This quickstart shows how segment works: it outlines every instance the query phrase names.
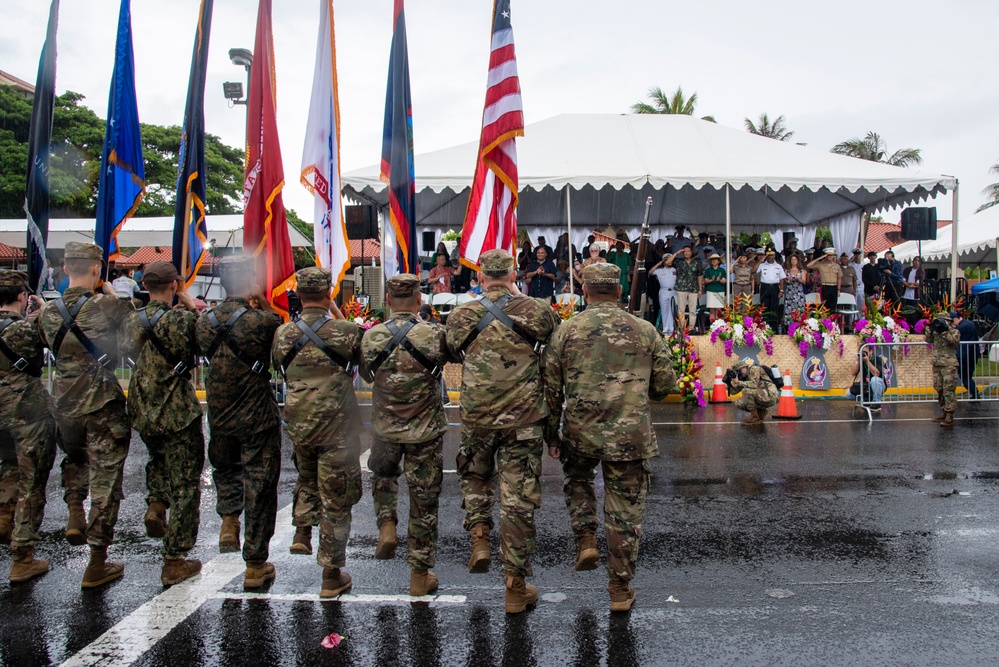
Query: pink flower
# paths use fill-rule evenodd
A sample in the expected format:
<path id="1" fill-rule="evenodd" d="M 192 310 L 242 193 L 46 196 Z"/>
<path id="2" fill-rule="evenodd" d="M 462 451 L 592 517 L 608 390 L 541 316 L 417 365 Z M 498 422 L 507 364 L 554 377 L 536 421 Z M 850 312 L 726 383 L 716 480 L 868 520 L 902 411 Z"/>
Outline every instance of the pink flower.
<path id="1" fill-rule="evenodd" d="M 885 328 L 883 335 L 885 343 L 889 343 L 893 342 L 893 336 L 891 331 L 886 329 Z"/>
<path id="2" fill-rule="evenodd" d="M 823 342 L 822 336 L 820 332 L 814 332 L 813 337 L 814 343 L 817 348 L 822 348 Z"/>
<path id="3" fill-rule="evenodd" d="M 748 347 L 754 345 L 755 337 L 752 331 L 747 330 L 744 335 L 745 341 Z"/>
<path id="4" fill-rule="evenodd" d="M 753 327 L 753 321 L 751 317 L 746 316 L 743 321 L 743 323 L 744 327 L 748 329 Z"/>
<path id="5" fill-rule="evenodd" d="M 712 343 L 716 343 L 718 338 L 719 331 L 715 330 L 711 332 L 710 337 L 710 342 Z"/>
<path id="6" fill-rule="evenodd" d="M 841 337 L 838 342 L 838 347 L 840 356 L 843 356 L 845 349 L 844 342 Z"/>
<path id="7" fill-rule="evenodd" d="M 788 333 L 789 336 L 793 337 L 800 325 L 799 322 L 791 322 L 793 323 L 789 326 Z"/>
<path id="8" fill-rule="evenodd" d="M 807 357 L 808 350 L 809 348 L 809 344 L 807 340 L 804 340 L 799 343 L 799 348 L 800 356 Z"/>
<path id="9" fill-rule="evenodd" d="M 734 342 L 732 339 L 729 339 L 724 342 L 724 348 L 726 356 L 731 357 L 733 352 Z"/>
<path id="10" fill-rule="evenodd" d="M 695 393 L 697 398 L 697 402 L 699 407 L 706 407 L 705 394 L 704 389 L 699 379 L 694 381 Z"/>
<path id="11" fill-rule="evenodd" d="M 346 638 L 334 632 L 326 637 L 321 641 L 321 646 L 328 649 L 333 649 L 340 645 L 340 643 Z"/>
<path id="12" fill-rule="evenodd" d="M 872 336 L 870 336 L 865 339 L 865 341 L 868 343 L 872 343 L 870 344 L 876 343 L 876 339 Z"/>
<path id="13" fill-rule="evenodd" d="M 855 330 L 858 332 L 862 331 L 869 323 L 867 319 L 861 319 L 855 323 Z"/>
<path id="14" fill-rule="evenodd" d="M 772 356 L 774 352 L 773 344 L 772 339 L 767 338 L 764 342 L 764 348 L 768 356 Z"/>
<path id="15" fill-rule="evenodd" d="M 924 332 L 927 323 L 927 319 L 922 319 L 916 322 L 915 329 L 915 333 L 920 334 Z"/>
<path id="16" fill-rule="evenodd" d="M 900 327 L 909 333 L 911 330 L 909 325 L 905 320 L 901 320 L 899 323 Z"/>
<path id="17" fill-rule="evenodd" d="M 832 330 L 834 326 L 832 321 L 828 318 L 824 318 L 822 321 L 822 324 L 826 330 Z"/>

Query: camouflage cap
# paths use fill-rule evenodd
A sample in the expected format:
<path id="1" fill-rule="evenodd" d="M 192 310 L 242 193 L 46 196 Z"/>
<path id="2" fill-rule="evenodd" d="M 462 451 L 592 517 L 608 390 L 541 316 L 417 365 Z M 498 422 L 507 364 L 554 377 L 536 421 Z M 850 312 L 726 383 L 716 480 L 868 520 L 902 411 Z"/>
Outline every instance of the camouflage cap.
<path id="1" fill-rule="evenodd" d="M 9 287 L 28 287 L 28 275 L 24 272 L 12 270 L 8 270 L 6 271 L 0 272 L 0 286 Z"/>
<path id="2" fill-rule="evenodd" d="M 222 258 L 219 262 L 219 270 L 224 273 L 236 272 L 251 273 L 255 271 L 255 261 L 252 255 L 245 254 L 237 254 Z"/>
<path id="3" fill-rule="evenodd" d="M 592 264 L 584 268 L 582 274 L 584 283 L 590 285 L 606 284 L 613 285 L 618 284 L 620 280 L 620 268 L 614 264 L 604 262 Z"/>
<path id="4" fill-rule="evenodd" d="M 332 275 L 330 270 L 317 266 L 304 268 L 296 272 L 297 286 L 297 291 L 308 293 L 328 293 L 332 286 Z"/>
<path id="5" fill-rule="evenodd" d="M 102 248 L 92 243 L 74 242 L 70 242 L 65 245 L 65 259 L 84 259 L 98 261 L 102 261 L 103 257 L 103 253 Z"/>
<path id="6" fill-rule="evenodd" d="M 162 285 L 167 285 L 180 279 L 180 275 L 175 266 L 170 262 L 158 260 L 146 265 L 141 279 L 143 283 Z"/>
<path id="7" fill-rule="evenodd" d="M 733 364 L 732 369 L 737 371 L 743 368 L 753 365 L 753 359 L 748 357 L 744 358 L 740 358 Z"/>
<path id="8" fill-rule="evenodd" d="M 410 298 L 419 294 L 420 282 L 420 278 L 414 274 L 398 274 L 388 279 L 385 286 L 390 297 L 397 298 Z"/>
<path id="9" fill-rule="evenodd" d="M 480 268 L 483 274 L 492 277 L 505 277 L 514 269 L 514 259 L 510 253 L 502 249 L 492 249 L 480 255 L 479 262 Z"/>

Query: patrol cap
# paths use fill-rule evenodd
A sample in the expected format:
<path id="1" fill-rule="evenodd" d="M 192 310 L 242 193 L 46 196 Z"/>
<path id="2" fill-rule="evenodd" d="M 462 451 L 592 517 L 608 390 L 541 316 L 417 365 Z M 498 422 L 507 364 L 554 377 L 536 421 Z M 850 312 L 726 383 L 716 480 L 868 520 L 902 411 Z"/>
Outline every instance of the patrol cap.
<path id="1" fill-rule="evenodd" d="M 141 279 L 143 283 L 162 285 L 167 285 L 180 279 L 179 273 L 173 264 L 170 262 L 158 260 L 146 265 Z"/>
<path id="2" fill-rule="evenodd" d="M 302 293 L 313 294 L 328 293 L 332 285 L 332 275 L 330 270 L 316 266 L 301 269 L 296 273 L 297 287 L 297 291 Z"/>
<path id="3" fill-rule="evenodd" d="M 743 368 L 753 365 L 753 360 L 747 357 L 745 358 L 740 358 L 733 364 L 732 369 L 737 371 Z"/>
<path id="4" fill-rule="evenodd" d="M 0 286 L 5 287 L 28 287 L 28 277 L 26 273 L 14 270 L 9 270 L 0 272 Z"/>
<path id="5" fill-rule="evenodd" d="M 103 253 L 102 248 L 92 243 L 74 242 L 70 242 L 65 245 L 65 259 L 81 259 L 99 261 L 103 261 Z"/>
<path id="6" fill-rule="evenodd" d="M 484 252 L 480 257 L 479 262 L 480 268 L 483 274 L 492 277 L 504 277 L 510 274 L 514 266 L 514 259 L 510 253 L 502 249 L 495 249 Z"/>
<path id="7" fill-rule="evenodd" d="M 415 275 L 406 273 L 393 276 L 386 281 L 386 288 L 390 297 L 403 299 L 407 298 L 411 298 L 419 294 L 420 282 L 420 278 Z"/>
<path id="8" fill-rule="evenodd" d="M 222 258 L 219 262 L 219 268 L 222 273 L 251 273 L 255 271 L 255 262 L 253 256 L 246 254 L 237 254 Z"/>
<path id="9" fill-rule="evenodd" d="M 582 274 L 584 283 L 588 285 L 614 285 L 619 284 L 620 278 L 620 269 L 617 265 L 608 263 L 597 263 L 588 266 L 583 269 Z"/>
<path id="10" fill-rule="evenodd" d="M 951 322 L 952 321 L 952 317 L 950 314 L 946 313 L 941 313 L 937 315 L 936 315 L 934 319 L 942 320 L 947 322 Z"/>

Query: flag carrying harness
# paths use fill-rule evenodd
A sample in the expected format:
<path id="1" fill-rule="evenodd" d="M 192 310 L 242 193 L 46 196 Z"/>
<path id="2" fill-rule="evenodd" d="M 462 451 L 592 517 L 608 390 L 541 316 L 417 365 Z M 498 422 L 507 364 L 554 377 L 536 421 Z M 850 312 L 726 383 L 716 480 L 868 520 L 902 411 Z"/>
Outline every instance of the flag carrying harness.
<path id="1" fill-rule="evenodd" d="M 478 301 L 485 307 L 487 311 L 479 322 L 460 347 L 458 354 L 464 361 L 466 350 L 476 339 L 495 319 L 512 331 L 526 343 L 530 346 L 536 355 L 540 356 L 546 345 L 546 341 L 539 340 L 514 322 L 502 309 L 508 303 L 514 298 L 514 294 L 508 293 L 498 299 L 495 303 L 484 296 L 479 297 Z"/>
<path id="2" fill-rule="evenodd" d="M 394 336 L 388 344 L 377 356 L 370 367 L 366 369 L 365 381 L 374 382 L 374 377 L 378 370 L 397 348 L 401 346 L 405 350 L 435 379 L 439 379 L 443 369 L 428 358 L 414 346 L 408 338 L 408 333 L 419 323 L 415 318 L 406 322 L 400 327 L 395 322 L 389 321 L 384 324 Z"/>
<path id="3" fill-rule="evenodd" d="M 327 322 L 333 321 L 331 317 L 323 315 L 311 327 L 303 320 L 299 319 L 294 323 L 304 333 L 293 345 L 281 362 L 280 367 L 282 374 L 287 378 L 287 371 L 294 359 L 307 343 L 311 342 L 325 355 L 348 374 L 352 375 L 356 369 L 356 365 L 339 354 L 317 334 Z"/>
<path id="4" fill-rule="evenodd" d="M 51 350 L 54 356 L 58 358 L 62 343 L 67 333 L 72 332 L 81 344 L 102 368 L 106 369 L 114 362 L 111 355 L 102 351 L 98 346 L 89 339 L 76 322 L 76 318 L 85 304 L 91 299 L 90 295 L 84 294 L 79 299 L 74 306 L 72 311 L 68 310 L 62 298 L 55 299 L 55 305 L 63 320 L 63 323 L 55 336 Z"/>
<path id="5" fill-rule="evenodd" d="M 221 324 L 214 310 L 210 310 L 207 315 L 210 325 L 216 332 L 216 337 L 206 352 L 205 357 L 209 366 L 222 344 L 225 344 L 238 360 L 248 367 L 253 374 L 263 378 L 269 371 L 269 362 L 257 359 L 245 352 L 230 336 L 232 329 L 236 323 L 247 311 L 247 307 L 241 307 L 230 315 L 225 324 Z"/>
<path id="6" fill-rule="evenodd" d="M 159 321 L 168 310 L 159 310 L 150 319 L 146 307 L 138 311 L 140 321 L 147 334 L 149 341 L 172 368 L 172 372 L 176 375 L 189 380 L 191 376 L 191 369 L 194 364 L 193 359 L 185 360 L 172 353 L 156 334 L 154 328 Z"/>
<path id="7" fill-rule="evenodd" d="M 9 359 L 14 369 L 36 378 L 40 378 L 42 374 L 42 368 L 32 364 L 26 359 L 14 351 L 7 344 L 2 337 L 3 331 L 17 320 L 12 318 L 8 318 L 0 322 L 0 352 Z"/>

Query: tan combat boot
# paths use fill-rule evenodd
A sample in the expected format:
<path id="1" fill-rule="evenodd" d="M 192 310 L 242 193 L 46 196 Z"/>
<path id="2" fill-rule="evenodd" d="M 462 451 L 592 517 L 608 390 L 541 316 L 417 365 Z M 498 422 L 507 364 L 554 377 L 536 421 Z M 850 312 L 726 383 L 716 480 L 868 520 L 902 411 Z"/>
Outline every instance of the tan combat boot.
<path id="1" fill-rule="evenodd" d="M 240 547 L 240 527 L 238 515 L 224 515 L 219 538 L 219 549 L 220 553 L 230 553 L 239 551 Z"/>
<path id="2" fill-rule="evenodd" d="M 10 573 L 9 579 L 11 583 L 15 583 L 24 582 L 48 572 L 50 568 L 48 560 L 34 559 L 34 547 L 30 546 L 28 547 L 17 547 L 13 548 L 12 553 L 13 561 Z"/>
<path id="3" fill-rule="evenodd" d="M 536 604 L 538 597 L 538 589 L 535 587 L 526 583 L 523 576 L 506 574 L 506 586 L 505 609 L 507 613 L 520 613 L 525 611 L 528 607 Z"/>
<path id="4" fill-rule="evenodd" d="M 379 541 L 375 553 L 375 559 L 389 560 L 393 558 L 398 544 L 398 537 L 395 523 L 390 521 L 384 521 L 379 527 Z"/>
<path id="5" fill-rule="evenodd" d="M 269 562 L 254 561 L 256 562 L 246 562 L 246 569 L 244 577 L 244 589 L 249 589 L 260 588 L 267 581 L 275 579 L 275 568 L 273 564 Z"/>
<path id="6" fill-rule="evenodd" d="M 165 557 L 161 572 L 161 581 L 162 585 L 167 586 L 178 584 L 185 580 L 193 577 L 200 573 L 203 565 L 199 559 L 167 559 Z"/>
<path id="7" fill-rule="evenodd" d="M 84 574 L 81 584 L 81 588 L 92 588 L 100 586 L 112 581 L 122 576 L 124 571 L 124 564 L 119 562 L 107 562 L 107 547 L 91 546 L 90 560 Z"/>
<path id="8" fill-rule="evenodd" d="M 87 521 L 83 506 L 82 500 L 76 499 L 67 501 L 69 516 L 65 536 L 68 543 L 74 546 L 81 546 L 86 544 L 86 539 Z"/>
<path id="9" fill-rule="evenodd" d="M 944 421 L 946 415 L 943 409 L 943 400 L 938 398 L 938 403 L 940 410 L 940 414 L 930 420 L 939 423 Z"/>
<path id="10" fill-rule="evenodd" d="M 349 591 L 352 586 L 352 581 L 350 575 L 338 568 L 324 568 L 323 572 L 322 585 L 320 593 L 320 598 L 334 598 Z"/>
<path id="11" fill-rule="evenodd" d="M 11 541 L 14 525 L 14 514 L 16 506 L 16 501 L 0 505 L 0 544 L 9 545 Z"/>
<path id="12" fill-rule="evenodd" d="M 746 419 L 740 423 L 744 426 L 753 426 L 762 423 L 762 421 L 760 418 L 758 410 L 751 410 Z"/>
<path id="13" fill-rule="evenodd" d="M 767 408 L 760 408 L 756 411 L 761 424 L 765 422 L 767 416 L 768 410 Z"/>
<path id="14" fill-rule="evenodd" d="M 438 579 L 436 575 L 428 570 L 413 570 L 411 573 L 410 588 L 409 595 L 416 597 L 428 595 L 435 593 L 438 589 Z"/>
<path id="15" fill-rule="evenodd" d="M 470 533 L 472 542 L 471 547 L 471 554 L 468 566 L 469 573 L 485 573 L 489 571 L 490 561 L 491 556 L 489 539 L 490 529 L 488 524 L 483 523 L 478 523 L 472 527 Z"/>
<path id="16" fill-rule="evenodd" d="M 165 504 L 157 501 L 149 504 L 144 517 L 144 522 L 147 536 L 153 538 L 164 538 L 167 528 L 167 509 Z"/>
<path id="17" fill-rule="evenodd" d="M 305 526 L 303 527 L 297 527 L 293 540 L 289 550 L 291 554 L 310 555 L 314 552 L 311 544 L 312 530 L 312 526 Z"/>
<path id="18" fill-rule="evenodd" d="M 577 558 L 574 564 L 574 570 L 579 571 L 586 571 L 596 569 L 600 560 L 600 555 L 597 549 L 597 545 L 595 533 L 590 530 L 584 530 L 577 535 Z"/>
<path id="19" fill-rule="evenodd" d="M 616 578 L 612 578 L 608 585 L 608 591 L 610 595 L 610 610 L 613 612 L 625 612 L 630 610 L 635 601 L 637 596 L 633 587 L 626 581 Z"/>
<path id="20" fill-rule="evenodd" d="M 944 411 L 944 415 L 942 420 L 939 423 L 941 427 L 952 427 L 954 423 L 954 419 L 953 417 L 954 411 Z"/>

